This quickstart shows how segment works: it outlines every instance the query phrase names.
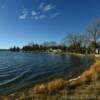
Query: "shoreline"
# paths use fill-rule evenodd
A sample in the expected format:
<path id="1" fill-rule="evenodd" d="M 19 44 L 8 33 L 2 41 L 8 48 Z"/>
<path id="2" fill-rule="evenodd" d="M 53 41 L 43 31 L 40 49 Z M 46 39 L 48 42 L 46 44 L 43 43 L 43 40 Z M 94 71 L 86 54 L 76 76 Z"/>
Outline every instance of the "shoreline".
<path id="1" fill-rule="evenodd" d="M 42 95 L 43 96 L 51 96 L 52 93 L 54 97 L 56 93 L 57 94 L 61 96 L 64 94 L 66 94 L 66 96 L 69 96 L 69 92 L 71 92 L 71 90 L 76 89 L 83 85 L 86 85 L 88 83 L 90 84 L 91 82 L 96 81 L 96 80 L 99 76 L 100 75 L 96 75 L 100 73 L 100 56 L 98 55 L 95 56 L 96 62 L 94 64 L 89 67 L 89 69 L 84 72 L 79 76 L 75 78 L 67 80 L 59 79 L 53 80 L 48 82 L 35 85 L 34 87 L 26 91 L 21 91 L 14 93 L 11 94 L 7 96 L 0 96 L 0 100 L 2 97 L 2 100 L 5 100 L 6 97 L 6 100 L 11 100 L 11 98 L 14 98 L 14 100 L 16 99 L 20 100 L 24 100 L 26 98 L 31 98 L 36 97 L 36 98 Z M 73 55 L 84 56 L 80 54 L 78 54 L 74 53 L 76 54 Z M 41 99 L 36 99 L 39 100 L 43 100 Z M 31 99 L 29 100 L 33 100 L 35 99 Z"/>
<path id="2" fill-rule="evenodd" d="M 77 53 L 65 52 L 59 52 L 61 53 L 57 52 L 56 53 L 50 52 L 50 54 L 55 54 L 64 55 L 62 54 L 67 55 L 69 55 L 82 57 L 86 56 L 96 57 L 98 55 L 97 53 L 96 56 L 95 55 L 95 54 L 89 54 Z M 47 51 L 47 53 L 48 53 L 48 52 Z"/>

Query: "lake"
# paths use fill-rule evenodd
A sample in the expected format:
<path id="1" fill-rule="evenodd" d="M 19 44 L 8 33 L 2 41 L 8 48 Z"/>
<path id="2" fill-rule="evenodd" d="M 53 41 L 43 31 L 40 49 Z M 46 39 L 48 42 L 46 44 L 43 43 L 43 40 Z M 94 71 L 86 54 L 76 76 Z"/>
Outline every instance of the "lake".
<path id="1" fill-rule="evenodd" d="M 80 57 L 68 55 L 62 55 L 52 54 L 37 52 L 18 52 L 4 51 L 0 51 L 0 95 L 4 95 L 9 94 L 21 89 L 28 87 L 30 87 L 34 84 L 47 81 L 50 80 L 58 78 L 62 78 L 67 80 L 68 79 L 76 77 L 81 74 L 84 70 L 88 69 L 89 67 L 93 62 L 89 57 Z"/>

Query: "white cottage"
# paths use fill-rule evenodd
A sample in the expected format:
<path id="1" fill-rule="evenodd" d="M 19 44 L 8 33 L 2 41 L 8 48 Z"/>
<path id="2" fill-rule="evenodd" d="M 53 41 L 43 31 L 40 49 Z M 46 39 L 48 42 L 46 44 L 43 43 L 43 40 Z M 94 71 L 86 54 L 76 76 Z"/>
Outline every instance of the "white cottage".
<path id="1" fill-rule="evenodd" d="M 100 54 L 100 47 L 99 47 L 97 48 L 96 49 L 96 54 Z"/>

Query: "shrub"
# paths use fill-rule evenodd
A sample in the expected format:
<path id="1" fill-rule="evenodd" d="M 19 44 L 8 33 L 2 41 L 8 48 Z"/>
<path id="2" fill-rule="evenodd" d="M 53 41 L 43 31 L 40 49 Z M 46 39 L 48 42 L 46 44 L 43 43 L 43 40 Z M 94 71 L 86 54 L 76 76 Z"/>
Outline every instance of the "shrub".
<path id="1" fill-rule="evenodd" d="M 48 92 L 47 87 L 45 84 L 43 84 L 35 86 L 33 90 L 35 92 L 33 93 L 42 94 L 46 94 Z"/>
<path id="2" fill-rule="evenodd" d="M 48 91 L 49 93 L 53 93 L 63 89 L 66 87 L 66 81 L 65 81 L 61 79 L 57 79 L 57 80 L 52 81 L 48 83 Z"/>

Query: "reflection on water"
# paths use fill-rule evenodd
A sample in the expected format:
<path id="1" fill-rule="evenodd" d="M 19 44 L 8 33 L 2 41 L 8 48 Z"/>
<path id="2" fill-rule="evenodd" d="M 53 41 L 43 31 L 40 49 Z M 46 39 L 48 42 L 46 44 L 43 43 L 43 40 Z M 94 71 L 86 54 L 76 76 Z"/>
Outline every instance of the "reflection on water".
<path id="1" fill-rule="evenodd" d="M 11 93 L 22 88 L 24 88 L 40 82 L 47 81 L 51 79 L 60 78 L 68 79 L 74 77 L 78 76 L 79 75 L 85 70 L 86 70 L 93 61 L 88 57 L 79 57 L 68 55 L 53 55 L 45 53 L 41 53 L 23 52 L 16 52 L 4 51 L 0 51 L 0 95 L 3 95 Z"/>

